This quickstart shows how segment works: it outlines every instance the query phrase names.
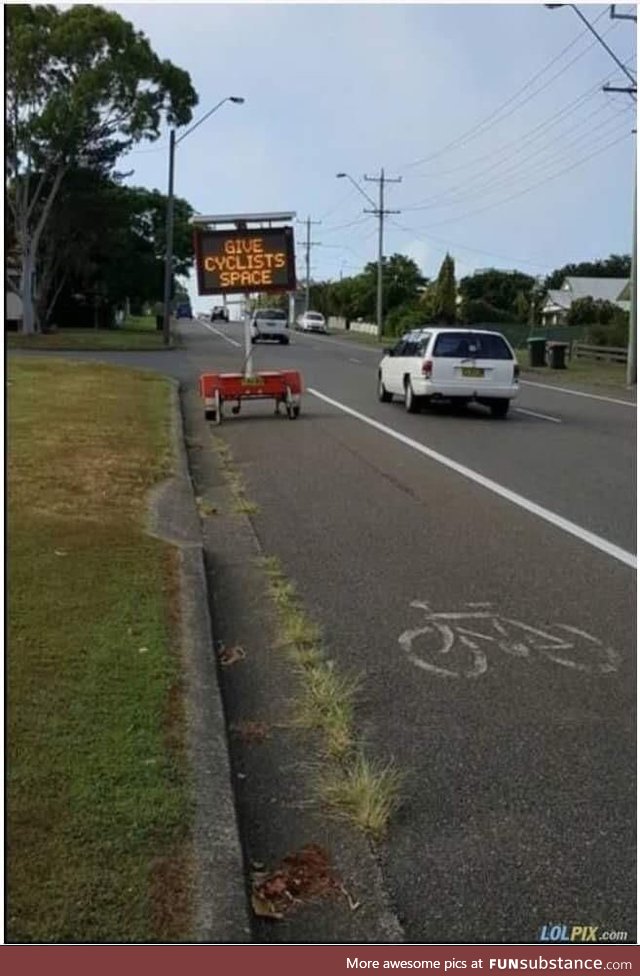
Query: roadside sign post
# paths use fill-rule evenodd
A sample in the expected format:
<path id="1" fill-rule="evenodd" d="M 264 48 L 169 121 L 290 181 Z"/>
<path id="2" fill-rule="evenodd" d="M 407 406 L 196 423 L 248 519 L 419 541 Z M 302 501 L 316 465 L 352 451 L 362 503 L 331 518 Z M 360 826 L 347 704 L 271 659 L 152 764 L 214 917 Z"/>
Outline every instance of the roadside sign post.
<path id="1" fill-rule="evenodd" d="M 244 373 L 245 379 L 251 378 L 253 374 L 252 349 L 250 321 L 251 316 L 250 309 L 250 295 L 246 292 L 245 297 L 243 310 L 245 359 Z"/>

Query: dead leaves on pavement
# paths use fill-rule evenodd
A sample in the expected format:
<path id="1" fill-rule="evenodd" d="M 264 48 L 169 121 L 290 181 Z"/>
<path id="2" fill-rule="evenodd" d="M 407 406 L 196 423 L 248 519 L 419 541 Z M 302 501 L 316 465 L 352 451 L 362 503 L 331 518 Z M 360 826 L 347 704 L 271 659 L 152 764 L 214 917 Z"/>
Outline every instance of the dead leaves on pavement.
<path id="1" fill-rule="evenodd" d="M 352 911 L 356 910 L 360 903 L 355 901 L 348 892 L 330 862 L 327 852 L 316 844 L 308 844 L 295 853 L 286 856 L 279 867 L 270 872 L 255 871 L 252 877 L 251 902 L 254 913 L 258 916 L 280 921 L 288 914 L 312 900 L 343 895 L 347 900 Z"/>

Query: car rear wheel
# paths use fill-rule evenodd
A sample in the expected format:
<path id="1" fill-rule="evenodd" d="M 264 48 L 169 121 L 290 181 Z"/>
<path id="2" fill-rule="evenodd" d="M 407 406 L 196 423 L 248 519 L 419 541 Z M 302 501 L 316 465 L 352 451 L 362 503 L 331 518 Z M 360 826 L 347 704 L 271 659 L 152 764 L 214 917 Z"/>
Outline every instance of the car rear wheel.
<path id="1" fill-rule="evenodd" d="M 382 376 L 380 376 L 378 382 L 378 398 L 380 402 L 389 402 L 392 400 L 392 396 L 387 390 L 382 379 Z"/>
<path id="2" fill-rule="evenodd" d="M 408 413 L 418 413 L 420 406 L 420 399 L 416 397 L 413 391 L 411 381 L 408 376 L 405 380 L 404 393 L 405 391 L 405 408 Z"/>
<path id="3" fill-rule="evenodd" d="M 507 397 L 502 399 L 494 399 L 490 404 L 491 415 L 495 418 L 503 418 L 507 416 L 510 404 L 510 401 Z"/>

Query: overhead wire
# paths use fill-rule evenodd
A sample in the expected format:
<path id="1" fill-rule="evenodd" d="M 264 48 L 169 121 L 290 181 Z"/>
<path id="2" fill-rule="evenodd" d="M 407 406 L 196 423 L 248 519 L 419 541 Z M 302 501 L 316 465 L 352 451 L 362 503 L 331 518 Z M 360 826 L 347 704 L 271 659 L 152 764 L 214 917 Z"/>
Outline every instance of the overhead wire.
<path id="1" fill-rule="evenodd" d="M 594 40 L 589 45 L 543 85 L 509 110 L 501 118 L 497 118 L 503 111 L 515 101 L 572 48 L 577 43 L 590 33 L 586 28 L 520 88 L 487 116 L 440 149 L 436 151 L 409 163 L 398 165 L 394 168 L 399 171 L 413 168 L 443 155 L 450 150 L 461 146 L 503 121 L 546 88 L 554 81 L 563 74 L 578 60 L 588 53 L 598 42 Z M 617 23 L 604 32 L 603 37 L 617 28 Z M 593 23 L 595 24 L 607 13 L 605 8 Z"/>
<path id="2" fill-rule="evenodd" d="M 484 207 L 457 216 L 446 218 L 429 225 L 425 229 L 439 226 L 478 215 L 496 207 L 501 206 L 510 201 L 528 193 L 540 186 L 548 183 L 573 170 L 628 138 L 631 133 L 627 132 L 579 160 L 553 174 L 548 175 L 530 186 L 510 195 L 503 199 L 492 203 Z"/>
<path id="3" fill-rule="evenodd" d="M 475 186 L 475 181 L 489 174 L 492 170 L 486 170 L 469 180 L 458 191 L 450 190 L 421 206 L 403 207 L 403 212 L 413 212 L 457 206 L 467 200 L 485 196 L 518 182 L 566 160 L 567 151 L 573 147 L 589 146 L 595 144 L 592 132 L 583 132 L 575 138 L 567 141 L 561 140 L 561 144 L 556 146 L 556 151 L 535 162 L 536 158 L 542 153 L 548 153 L 549 145 L 545 145 L 530 153 L 525 162 L 518 162 L 501 171 L 499 166 L 492 174 L 490 179 Z M 608 136 L 628 128 L 629 123 L 626 119 L 620 125 L 620 117 L 628 115 L 624 107 L 599 127 L 597 146 L 601 143 L 603 134 Z"/>

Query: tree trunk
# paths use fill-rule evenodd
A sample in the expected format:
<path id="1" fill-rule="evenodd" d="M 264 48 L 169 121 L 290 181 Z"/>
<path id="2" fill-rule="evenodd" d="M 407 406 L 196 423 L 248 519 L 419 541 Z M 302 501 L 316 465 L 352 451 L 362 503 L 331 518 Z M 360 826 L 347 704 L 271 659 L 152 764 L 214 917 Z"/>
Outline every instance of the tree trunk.
<path id="1" fill-rule="evenodd" d="M 22 330 L 24 334 L 32 334 L 36 332 L 36 324 L 35 307 L 33 299 L 32 279 L 35 268 L 35 264 L 33 252 L 28 247 L 23 250 L 22 257 L 22 267 L 21 296 L 23 308 L 23 323 Z"/>

